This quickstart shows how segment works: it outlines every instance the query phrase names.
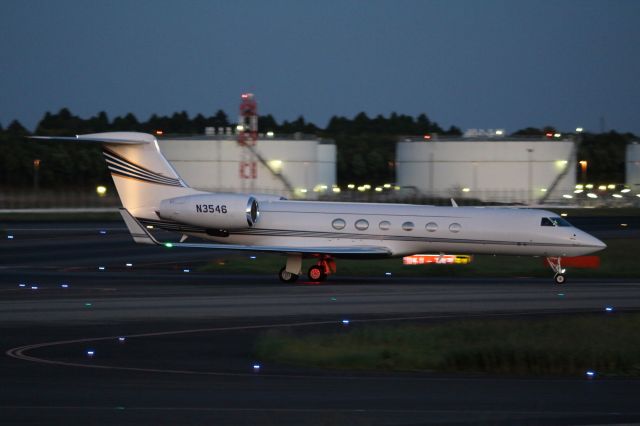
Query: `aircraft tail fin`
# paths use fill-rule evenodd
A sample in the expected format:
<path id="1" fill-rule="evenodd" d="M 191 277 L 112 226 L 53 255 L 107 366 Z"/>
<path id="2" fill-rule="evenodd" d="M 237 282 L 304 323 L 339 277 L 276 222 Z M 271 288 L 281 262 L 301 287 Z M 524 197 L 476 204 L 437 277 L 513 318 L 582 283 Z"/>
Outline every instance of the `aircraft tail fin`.
<path id="1" fill-rule="evenodd" d="M 73 137 L 56 137 L 36 136 L 31 138 L 38 139 L 101 143 L 105 160 L 113 179 L 122 204 L 134 217 L 152 219 L 157 219 L 156 211 L 162 200 L 175 197 L 199 193 L 199 191 L 189 188 L 161 153 L 156 139 L 153 135 L 139 132 L 109 132 L 80 135 Z"/>

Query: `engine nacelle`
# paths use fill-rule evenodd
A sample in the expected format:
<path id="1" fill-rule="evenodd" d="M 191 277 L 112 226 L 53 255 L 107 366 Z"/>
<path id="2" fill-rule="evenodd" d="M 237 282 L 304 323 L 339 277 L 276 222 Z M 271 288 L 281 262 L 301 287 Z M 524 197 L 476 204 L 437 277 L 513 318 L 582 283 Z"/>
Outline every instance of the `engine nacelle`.
<path id="1" fill-rule="evenodd" d="M 225 230 L 236 229 L 242 229 L 253 226 L 259 219 L 259 208 L 257 200 L 252 196 L 240 194 L 198 194 L 162 200 L 158 213 L 161 218 L 191 225 L 199 226 L 209 229 Z"/>

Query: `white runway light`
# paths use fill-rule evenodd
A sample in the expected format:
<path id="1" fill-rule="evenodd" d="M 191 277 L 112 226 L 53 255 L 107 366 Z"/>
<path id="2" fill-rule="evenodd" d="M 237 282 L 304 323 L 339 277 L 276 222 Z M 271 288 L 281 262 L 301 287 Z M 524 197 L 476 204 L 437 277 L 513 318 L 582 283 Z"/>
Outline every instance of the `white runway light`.
<path id="1" fill-rule="evenodd" d="M 31 290 L 38 290 L 39 287 L 37 286 L 31 286 Z"/>
<path id="2" fill-rule="evenodd" d="M 14 239 L 14 236 L 12 235 L 7 235 L 7 239 L 11 239 L 10 240 Z"/>
<path id="3" fill-rule="evenodd" d="M 613 312 L 614 310 L 614 308 L 610 306 L 606 306 L 608 307 L 605 307 L 605 312 Z"/>
<path id="4" fill-rule="evenodd" d="M 190 271 L 190 269 L 183 269 L 184 274 L 185 273 L 189 273 Z"/>
<path id="5" fill-rule="evenodd" d="M 585 375 L 588 377 L 586 378 L 592 379 L 596 377 L 596 372 L 591 370 L 587 371 L 586 370 Z"/>
<path id="6" fill-rule="evenodd" d="M 62 288 L 69 288 L 69 284 L 64 283 L 59 286 Z"/>
<path id="7" fill-rule="evenodd" d="M 121 336 L 122 337 L 118 337 L 119 344 L 120 343 L 124 343 L 126 340 L 126 338 Z"/>
<path id="8" fill-rule="evenodd" d="M 258 372 L 259 372 L 261 367 L 260 364 L 253 364 L 253 371 L 257 373 Z"/>
<path id="9" fill-rule="evenodd" d="M 25 288 L 26 286 L 27 285 L 23 283 L 19 283 L 18 286 L 21 288 Z"/>
<path id="10" fill-rule="evenodd" d="M 98 232 L 102 235 L 108 234 L 107 233 L 107 231 L 105 230 L 101 230 Z"/>
<path id="11" fill-rule="evenodd" d="M 101 271 L 104 271 L 106 268 L 104 266 L 100 266 L 97 268 Z"/>
<path id="12" fill-rule="evenodd" d="M 351 322 L 347 319 L 343 319 L 342 322 L 343 325 L 349 325 L 350 323 Z"/>
<path id="13" fill-rule="evenodd" d="M 392 276 L 392 273 L 390 272 L 385 272 L 385 276 Z"/>
<path id="14" fill-rule="evenodd" d="M 86 353 L 87 357 L 91 358 L 94 357 L 95 353 L 96 352 L 92 349 L 90 349 L 86 351 Z"/>
<path id="15" fill-rule="evenodd" d="M 126 263 L 126 267 L 131 267 L 134 265 L 131 263 Z"/>

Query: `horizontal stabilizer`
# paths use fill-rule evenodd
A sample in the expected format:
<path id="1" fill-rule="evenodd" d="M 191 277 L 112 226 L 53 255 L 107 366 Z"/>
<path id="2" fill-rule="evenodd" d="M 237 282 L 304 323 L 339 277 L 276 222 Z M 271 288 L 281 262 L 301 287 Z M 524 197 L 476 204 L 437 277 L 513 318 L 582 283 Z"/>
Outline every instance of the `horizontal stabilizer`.
<path id="1" fill-rule="evenodd" d="M 61 141 L 90 142 L 101 143 L 131 145 L 138 145 L 152 143 L 155 141 L 155 137 L 149 134 L 137 132 L 110 132 L 106 133 L 90 134 L 71 136 L 73 137 L 53 136 L 34 136 L 28 137 L 31 139 Z"/>

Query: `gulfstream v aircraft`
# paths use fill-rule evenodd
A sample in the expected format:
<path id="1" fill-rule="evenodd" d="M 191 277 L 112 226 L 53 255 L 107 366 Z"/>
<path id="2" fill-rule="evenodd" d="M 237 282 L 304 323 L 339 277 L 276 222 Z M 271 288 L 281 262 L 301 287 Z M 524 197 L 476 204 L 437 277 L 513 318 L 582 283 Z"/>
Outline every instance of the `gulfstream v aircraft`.
<path id="1" fill-rule="evenodd" d="M 585 255 L 604 249 L 606 245 L 595 237 L 575 228 L 552 212 L 532 209 L 460 207 L 442 207 L 414 205 L 301 201 L 288 201 L 275 196 L 264 197 L 235 193 L 209 193 L 190 188 L 178 175 L 161 153 L 154 135 L 132 132 L 110 132 L 67 137 L 34 137 L 40 139 L 59 139 L 102 144 L 104 155 L 122 203 L 121 214 L 135 242 L 179 247 L 283 253 L 287 261 L 278 274 L 282 281 L 294 283 L 302 272 L 302 258 L 314 258 L 314 265 L 308 269 L 309 280 L 321 281 L 336 271 L 335 258 L 370 259 L 405 256 L 423 252 L 544 256 L 548 258 L 557 284 L 565 281 L 565 271 L 561 265 L 561 257 Z M 161 243 L 148 231 L 150 227 L 174 231 L 183 235 L 179 242 Z M 184 243 L 191 235 L 214 243 Z"/>

